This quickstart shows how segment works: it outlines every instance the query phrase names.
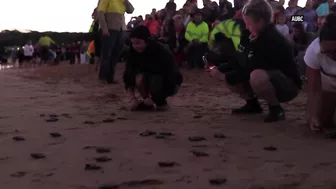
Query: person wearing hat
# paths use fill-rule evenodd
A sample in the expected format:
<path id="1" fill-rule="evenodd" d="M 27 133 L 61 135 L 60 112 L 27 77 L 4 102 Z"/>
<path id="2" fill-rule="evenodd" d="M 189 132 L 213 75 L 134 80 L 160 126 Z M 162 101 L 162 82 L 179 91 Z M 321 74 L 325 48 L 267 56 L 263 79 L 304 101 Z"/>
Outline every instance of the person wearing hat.
<path id="1" fill-rule="evenodd" d="M 195 68 L 193 67 L 197 66 L 201 68 L 204 68 L 202 57 L 207 51 L 208 47 L 207 42 L 208 44 L 209 28 L 207 23 L 203 21 L 202 14 L 201 10 L 198 10 L 192 15 L 193 19 L 192 21 L 188 23 L 186 30 L 185 37 L 188 42 L 188 45 L 186 49 L 187 56 L 187 60 L 190 68 Z"/>
<path id="2" fill-rule="evenodd" d="M 131 110 L 154 110 L 157 108 L 164 108 L 167 104 L 167 97 L 175 95 L 183 80 L 181 73 L 180 73 L 174 57 L 170 50 L 157 41 L 151 39 L 151 35 L 149 29 L 144 26 L 138 26 L 132 30 L 130 34 L 131 46 L 129 53 L 129 57 L 126 63 L 126 67 L 123 76 L 124 83 L 131 102 Z M 135 90 L 136 90 L 140 93 L 142 100 L 136 99 Z"/>

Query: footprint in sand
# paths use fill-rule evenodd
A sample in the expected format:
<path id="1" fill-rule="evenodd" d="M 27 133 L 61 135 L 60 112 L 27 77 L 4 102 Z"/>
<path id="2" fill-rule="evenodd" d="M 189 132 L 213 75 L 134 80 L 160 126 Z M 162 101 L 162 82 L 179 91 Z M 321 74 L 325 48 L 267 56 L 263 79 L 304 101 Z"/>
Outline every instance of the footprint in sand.
<path id="1" fill-rule="evenodd" d="M 100 148 L 96 148 L 96 152 L 99 153 L 107 153 L 111 152 L 111 149 L 107 148 L 99 147 Z"/>
<path id="2" fill-rule="evenodd" d="M 158 166 L 161 167 L 174 167 L 180 165 L 178 163 L 171 161 L 166 161 L 162 162 L 158 162 Z"/>
<path id="3" fill-rule="evenodd" d="M 157 134 L 156 132 L 147 130 L 147 131 L 140 133 L 140 136 L 146 137 L 147 136 L 153 136 Z"/>
<path id="4" fill-rule="evenodd" d="M 102 167 L 94 164 L 86 164 L 84 169 L 87 170 L 98 170 L 102 169 Z"/>
<path id="5" fill-rule="evenodd" d="M 99 189 L 111 189 L 128 188 L 138 188 L 153 186 L 162 185 L 164 182 L 162 180 L 154 179 L 145 179 L 147 180 L 130 181 L 124 182 L 120 184 L 116 185 L 104 185 L 99 187 Z"/>
<path id="6" fill-rule="evenodd" d="M 20 171 L 18 172 L 13 173 L 9 176 L 19 178 L 24 176 L 28 173 Z"/>
<path id="7" fill-rule="evenodd" d="M 96 123 L 92 121 L 91 121 L 86 121 L 82 124 L 87 124 L 92 125 Z"/>
<path id="8" fill-rule="evenodd" d="M 34 159 L 43 159 L 47 157 L 43 154 L 41 153 L 32 153 L 30 156 Z"/>
<path id="9" fill-rule="evenodd" d="M 219 133 L 215 133 L 217 134 L 214 134 L 214 138 L 219 139 L 223 139 L 228 138 L 223 134 Z"/>
<path id="10" fill-rule="evenodd" d="M 50 117 L 44 121 L 48 122 L 57 122 L 59 119 L 55 117 Z"/>
<path id="11" fill-rule="evenodd" d="M 114 119 L 110 118 L 109 119 L 105 119 L 101 122 L 106 123 L 111 123 L 115 121 Z"/>
<path id="12" fill-rule="evenodd" d="M 193 137 L 188 137 L 188 140 L 192 142 L 195 142 L 203 141 L 207 140 L 203 137 L 199 136 L 191 136 Z"/>
<path id="13" fill-rule="evenodd" d="M 214 179 L 209 179 L 209 183 L 212 185 L 221 185 L 226 183 L 227 181 L 227 179 L 225 178 L 216 178 Z"/>
<path id="14" fill-rule="evenodd" d="M 16 136 L 12 138 L 14 139 L 12 140 L 17 141 L 25 141 L 25 138 L 21 136 Z"/>
<path id="15" fill-rule="evenodd" d="M 58 138 L 62 136 L 60 133 L 56 132 L 53 132 L 49 134 L 50 136 L 54 138 Z"/>
<path id="16" fill-rule="evenodd" d="M 94 158 L 96 162 L 102 163 L 107 162 L 112 160 L 113 159 L 106 156 L 104 156 L 100 157 Z"/>
<path id="17" fill-rule="evenodd" d="M 265 149 L 263 150 L 268 151 L 277 151 L 277 148 L 273 146 L 268 146 L 263 148 Z"/>
<path id="18" fill-rule="evenodd" d="M 198 151 L 193 150 L 193 151 L 190 152 L 192 153 L 197 157 L 207 157 L 210 155 L 204 152 Z"/>

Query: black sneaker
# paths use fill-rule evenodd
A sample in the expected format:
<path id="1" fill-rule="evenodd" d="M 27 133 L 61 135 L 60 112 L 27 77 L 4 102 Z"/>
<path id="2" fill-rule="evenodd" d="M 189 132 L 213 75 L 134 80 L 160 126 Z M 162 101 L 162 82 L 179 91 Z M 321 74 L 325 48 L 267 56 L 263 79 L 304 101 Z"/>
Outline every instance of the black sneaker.
<path id="1" fill-rule="evenodd" d="M 169 107 L 169 106 L 166 100 L 161 103 L 156 105 L 156 110 L 159 111 L 164 111 L 168 109 Z"/>
<path id="2" fill-rule="evenodd" d="M 256 99 L 250 99 L 252 100 L 247 100 L 245 105 L 240 108 L 237 108 L 232 110 L 232 114 L 258 114 L 263 112 L 263 110 L 258 100 Z"/>
<path id="3" fill-rule="evenodd" d="M 285 120 L 285 113 L 283 108 L 279 105 L 277 106 L 270 106 L 269 109 L 269 113 L 266 117 L 264 121 L 264 122 L 268 123 L 275 122 L 282 120 Z"/>

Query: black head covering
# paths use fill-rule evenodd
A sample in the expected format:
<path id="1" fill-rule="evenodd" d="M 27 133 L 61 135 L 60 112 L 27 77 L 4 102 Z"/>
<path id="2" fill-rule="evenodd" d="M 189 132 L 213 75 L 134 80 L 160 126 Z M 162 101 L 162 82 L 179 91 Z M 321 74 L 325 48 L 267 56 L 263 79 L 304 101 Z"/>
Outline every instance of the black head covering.
<path id="1" fill-rule="evenodd" d="M 142 39 L 143 40 L 147 42 L 151 36 L 151 34 L 148 28 L 144 26 L 140 25 L 142 26 L 138 26 L 132 30 L 129 37 L 132 38 Z"/>

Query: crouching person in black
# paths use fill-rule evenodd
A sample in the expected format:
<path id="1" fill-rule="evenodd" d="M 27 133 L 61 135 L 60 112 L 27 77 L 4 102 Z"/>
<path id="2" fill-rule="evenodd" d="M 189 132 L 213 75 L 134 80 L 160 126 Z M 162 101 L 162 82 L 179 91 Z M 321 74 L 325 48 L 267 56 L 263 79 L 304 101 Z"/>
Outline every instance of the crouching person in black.
<path id="1" fill-rule="evenodd" d="M 266 100 L 269 106 L 269 113 L 264 122 L 273 122 L 285 119 L 285 113 L 280 103 L 293 100 L 299 93 L 302 84 L 299 71 L 294 59 L 292 48 L 290 44 L 276 29 L 272 22 L 272 9 L 266 0 L 250 0 L 245 6 L 242 11 L 245 23 L 248 30 L 244 31 L 241 40 L 236 58 L 231 61 L 227 64 L 223 64 L 218 67 L 211 67 L 210 72 L 211 76 L 223 81 L 229 89 L 241 95 L 247 102 L 242 108 L 234 109 L 232 113 L 238 114 L 245 113 L 262 113 L 262 109 L 257 99 L 259 98 Z"/>
<path id="2" fill-rule="evenodd" d="M 126 89 L 129 94 L 130 100 L 132 105 L 131 110 L 152 110 L 166 107 L 167 103 L 167 97 L 175 95 L 183 80 L 173 55 L 168 48 L 164 47 L 161 43 L 150 38 L 151 35 L 147 27 L 143 26 L 139 26 L 134 28 L 130 35 L 131 45 L 129 57 L 126 63 L 126 68 L 123 76 Z M 135 91 L 136 90 L 140 93 L 142 100 L 136 98 Z"/>

